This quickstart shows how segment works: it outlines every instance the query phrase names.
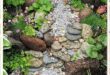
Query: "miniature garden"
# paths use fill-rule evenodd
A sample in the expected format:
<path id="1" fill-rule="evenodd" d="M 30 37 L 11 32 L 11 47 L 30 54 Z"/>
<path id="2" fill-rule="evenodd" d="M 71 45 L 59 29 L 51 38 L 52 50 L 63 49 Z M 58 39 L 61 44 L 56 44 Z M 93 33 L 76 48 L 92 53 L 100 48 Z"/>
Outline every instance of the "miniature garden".
<path id="1" fill-rule="evenodd" d="M 4 19 L 3 20 L 3 52 L 3 61 L 4 75 L 106 75 L 107 61 L 107 29 L 107 0 L 4 0 L 3 15 Z"/>

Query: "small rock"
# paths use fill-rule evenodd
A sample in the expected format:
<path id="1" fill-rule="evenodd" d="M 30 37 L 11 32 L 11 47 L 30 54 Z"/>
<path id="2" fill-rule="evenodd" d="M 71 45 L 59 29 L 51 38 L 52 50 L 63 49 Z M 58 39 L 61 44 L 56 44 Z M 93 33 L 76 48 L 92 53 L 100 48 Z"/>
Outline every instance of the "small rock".
<path id="1" fill-rule="evenodd" d="M 41 59 L 36 58 L 32 58 L 30 61 L 31 67 L 39 67 L 43 64 L 43 60 Z"/>
<path id="2" fill-rule="evenodd" d="M 43 53 L 42 52 L 30 50 L 31 51 L 25 51 L 25 53 L 30 54 L 35 57 L 38 58 L 42 58 L 43 57 Z"/>
<path id="3" fill-rule="evenodd" d="M 62 60 L 67 62 L 70 61 L 70 56 L 69 55 L 64 53 L 61 51 L 54 52 L 53 50 L 52 55 Z"/>
<path id="4" fill-rule="evenodd" d="M 58 41 L 54 41 L 54 42 L 51 47 L 53 47 L 51 48 L 55 50 L 59 50 L 63 47 L 61 45 Z"/>
<path id="5" fill-rule="evenodd" d="M 86 24 L 82 24 L 82 29 L 83 27 L 82 32 L 82 37 L 85 39 L 89 38 L 87 37 L 92 37 L 93 36 L 93 32 L 91 26 Z"/>
<path id="6" fill-rule="evenodd" d="M 51 29 L 50 24 L 46 23 L 44 23 L 41 28 L 40 30 L 42 33 L 46 33 L 47 32 Z"/>
<path id="7" fill-rule="evenodd" d="M 38 38 L 31 37 L 23 35 L 21 35 L 20 38 L 24 45 L 28 48 L 32 50 L 41 51 L 45 51 L 46 49 L 46 45 L 44 41 Z"/>
<path id="8" fill-rule="evenodd" d="M 82 25 L 80 23 L 76 22 L 73 24 L 73 28 L 80 30 L 82 29 Z"/>
<path id="9" fill-rule="evenodd" d="M 43 38 L 43 33 L 39 31 L 36 31 L 37 37 L 39 38 Z"/>
<path id="10" fill-rule="evenodd" d="M 74 51 L 72 50 L 68 50 L 68 54 L 71 56 L 75 55 L 74 54 Z"/>
<path id="11" fill-rule="evenodd" d="M 66 33 L 65 37 L 66 35 L 67 39 L 72 40 L 76 40 L 81 38 L 81 35 L 72 35 L 68 33 Z"/>
<path id="12" fill-rule="evenodd" d="M 58 62 L 58 59 L 54 58 L 56 57 L 48 56 L 50 55 L 46 52 L 45 51 L 43 58 L 44 63 L 47 64 Z"/>
<path id="13" fill-rule="evenodd" d="M 82 32 L 80 30 L 73 28 L 71 27 L 73 26 L 68 25 L 67 28 L 67 32 L 70 34 L 74 34 L 72 35 L 76 34 L 80 34 Z"/>
<path id="14" fill-rule="evenodd" d="M 48 64 L 47 67 L 54 68 L 58 68 L 62 67 L 64 63 L 62 62 L 64 61 L 59 61 L 55 63 Z"/>
<path id="15" fill-rule="evenodd" d="M 49 48 L 52 44 L 54 39 L 50 32 L 48 32 L 44 34 L 44 39 L 48 47 L 49 45 Z"/>
<path id="16" fill-rule="evenodd" d="M 33 4 L 36 0 L 26 0 L 25 2 L 26 6 L 29 6 Z"/>
<path id="17" fill-rule="evenodd" d="M 79 39 L 79 40 L 82 44 L 84 41 L 84 39 Z"/>
<path id="18" fill-rule="evenodd" d="M 12 36 L 13 34 L 13 32 L 11 31 L 5 31 L 5 34 L 8 36 Z"/>
<path id="19" fill-rule="evenodd" d="M 61 37 L 59 37 L 59 42 L 63 42 L 67 41 L 67 38 L 63 36 Z"/>

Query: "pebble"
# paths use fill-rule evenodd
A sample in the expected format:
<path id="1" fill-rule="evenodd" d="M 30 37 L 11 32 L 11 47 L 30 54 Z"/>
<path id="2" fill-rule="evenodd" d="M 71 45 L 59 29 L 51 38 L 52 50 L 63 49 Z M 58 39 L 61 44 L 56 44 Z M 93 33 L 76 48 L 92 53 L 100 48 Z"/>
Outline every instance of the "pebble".
<path id="1" fill-rule="evenodd" d="M 54 41 L 54 42 L 51 47 L 52 49 L 56 50 L 60 50 L 62 48 L 61 44 L 57 41 Z"/>
<path id="2" fill-rule="evenodd" d="M 81 38 L 81 35 L 72 35 L 68 33 L 66 33 L 65 37 L 66 35 L 67 39 L 72 40 L 77 40 Z"/>
<path id="3" fill-rule="evenodd" d="M 43 38 L 43 33 L 39 31 L 36 31 L 36 34 L 38 38 Z"/>
<path id="4" fill-rule="evenodd" d="M 54 63 L 58 62 L 58 59 L 54 58 L 56 57 L 48 56 L 50 55 L 46 52 L 45 51 L 43 58 L 44 63 L 47 64 Z"/>
<path id="5" fill-rule="evenodd" d="M 32 58 L 30 61 L 31 67 L 39 67 L 43 65 L 43 60 L 38 58 Z"/>
<path id="6" fill-rule="evenodd" d="M 82 27 L 83 28 L 82 31 L 82 36 L 85 40 L 86 39 L 93 36 L 93 32 L 91 26 L 86 24 L 83 24 Z"/>
<path id="7" fill-rule="evenodd" d="M 33 56 L 37 58 L 42 58 L 43 57 L 43 53 L 42 52 L 30 50 L 31 51 L 25 51 L 25 53 L 31 54 Z"/>
<path id="8" fill-rule="evenodd" d="M 74 54 L 74 51 L 72 50 L 68 50 L 68 54 L 71 56 L 75 55 Z"/>
<path id="9" fill-rule="evenodd" d="M 81 24 L 77 22 L 76 21 L 73 25 L 73 28 L 80 30 L 82 29 L 82 24 Z"/>
<path id="10" fill-rule="evenodd" d="M 70 56 L 69 55 L 62 52 L 63 51 L 58 51 L 56 52 L 52 51 L 52 55 L 66 62 L 70 61 Z"/>
<path id="11" fill-rule="evenodd" d="M 59 42 L 61 43 L 67 41 L 67 38 L 63 36 L 62 36 L 60 37 L 59 38 Z"/>

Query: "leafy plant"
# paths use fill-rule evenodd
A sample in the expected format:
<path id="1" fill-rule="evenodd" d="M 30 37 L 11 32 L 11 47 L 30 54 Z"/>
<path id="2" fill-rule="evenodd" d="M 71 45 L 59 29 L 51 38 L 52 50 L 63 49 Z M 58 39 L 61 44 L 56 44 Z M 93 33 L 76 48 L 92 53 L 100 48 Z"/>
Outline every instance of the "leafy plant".
<path id="1" fill-rule="evenodd" d="M 12 19 L 12 15 L 9 13 L 5 11 L 4 11 L 3 15 L 4 21 L 8 21 L 8 20 Z"/>
<path id="2" fill-rule="evenodd" d="M 4 0 L 4 2 L 8 5 L 12 5 L 16 7 L 24 4 L 25 2 L 25 0 Z"/>
<path id="3" fill-rule="evenodd" d="M 24 17 L 22 16 L 18 16 L 20 17 L 16 18 L 17 20 L 18 21 L 12 24 L 12 27 L 15 31 L 17 29 L 24 30 L 24 29 L 26 25 L 26 23 L 24 21 Z"/>
<path id="4" fill-rule="evenodd" d="M 101 2 L 106 3 L 107 3 L 107 0 L 101 0 Z"/>
<path id="5" fill-rule="evenodd" d="M 24 34 L 28 36 L 35 36 L 36 33 L 34 28 L 32 26 L 28 25 L 24 28 L 23 33 Z"/>
<path id="6" fill-rule="evenodd" d="M 14 50 L 9 51 L 11 52 L 5 52 L 4 50 L 4 61 L 3 66 L 5 70 L 10 71 L 8 70 L 12 71 L 18 69 L 18 68 L 21 69 L 21 72 L 26 73 L 24 75 L 28 75 L 26 74 L 28 72 L 29 65 L 30 67 L 29 60 L 31 59 L 31 55 L 26 54 L 22 51 L 23 52 L 18 52 Z"/>
<path id="7" fill-rule="evenodd" d="M 90 37 L 90 39 L 89 37 L 87 41 L 90 45 L 90 46 L 86 51 L 88 57 L 93 58 L 100 60 L 103 58 L 103 55 L 100 53 L 102 48 L 103 48 L 102 43 L 101 45 L 98 41 L 97 43 L 96 40 Z"/>
<path id="8" fill-rule="evenodd" d="M 76 8 L 80 9 L 80 10 L 84 8 L 85 4 L 80 1 L 82 0 L 71 0 L 71 2 L 70 2 L 73 7 Z"/>
<path id="9" fill-rule="evenodd" d="M 78 60 L 79 56 L 79 52 L 76 52 L 72 58 L 71 60 L 74 61 Z"/>
<path id="10" fill-rule="evenodd" d="M 6 49 L 10 49 L 11 48 L 11 44 L 6 35 L 4 35 L 3 38 L 3 48 Z"/>
<path id="11" fill-rule="evenodd" d="M 106 29 L 107 25 L 107 24 L 106 20 L 102 18 L 98 15 L 93 13 L 94 14 L 92 14 L 81 20 L 81 23 L 85 23 L 94 27 L 94 26 L 97 27 L 98 26 L 102 28 L 102 29 Z"/>
<path id="12" fill-rule="evenodd" d="M 37 0 L 36 2 L 32 4 L 33 5 L 29 7 L 29 11 L 35 10 L 33 11 L 39 11 L 43 12 L 48 13 L 50 12 L 53 6 L 54 5 L 52 5 L 50 0 Z"/>

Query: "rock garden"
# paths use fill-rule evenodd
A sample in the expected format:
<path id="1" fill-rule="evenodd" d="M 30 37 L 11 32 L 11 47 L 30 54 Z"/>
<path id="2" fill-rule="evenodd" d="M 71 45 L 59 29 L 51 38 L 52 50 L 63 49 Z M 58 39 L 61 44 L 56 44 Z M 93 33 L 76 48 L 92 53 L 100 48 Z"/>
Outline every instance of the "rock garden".
<path id="1" fill-rule="evenodd" d="M 107 61 L 107 32 L 106 34 L 107 28 L 107 5 L 106 0 L 4 0 L 3 17 L 4 17 L 3 22 L 3 33 L 4 31 L 3 40 L 3 49 L 4 47 L 3 53 L 4 51 L 3 58 L 3 67 L 5 71 L 6 71 L 8 75 L 106 75 Z"/>

